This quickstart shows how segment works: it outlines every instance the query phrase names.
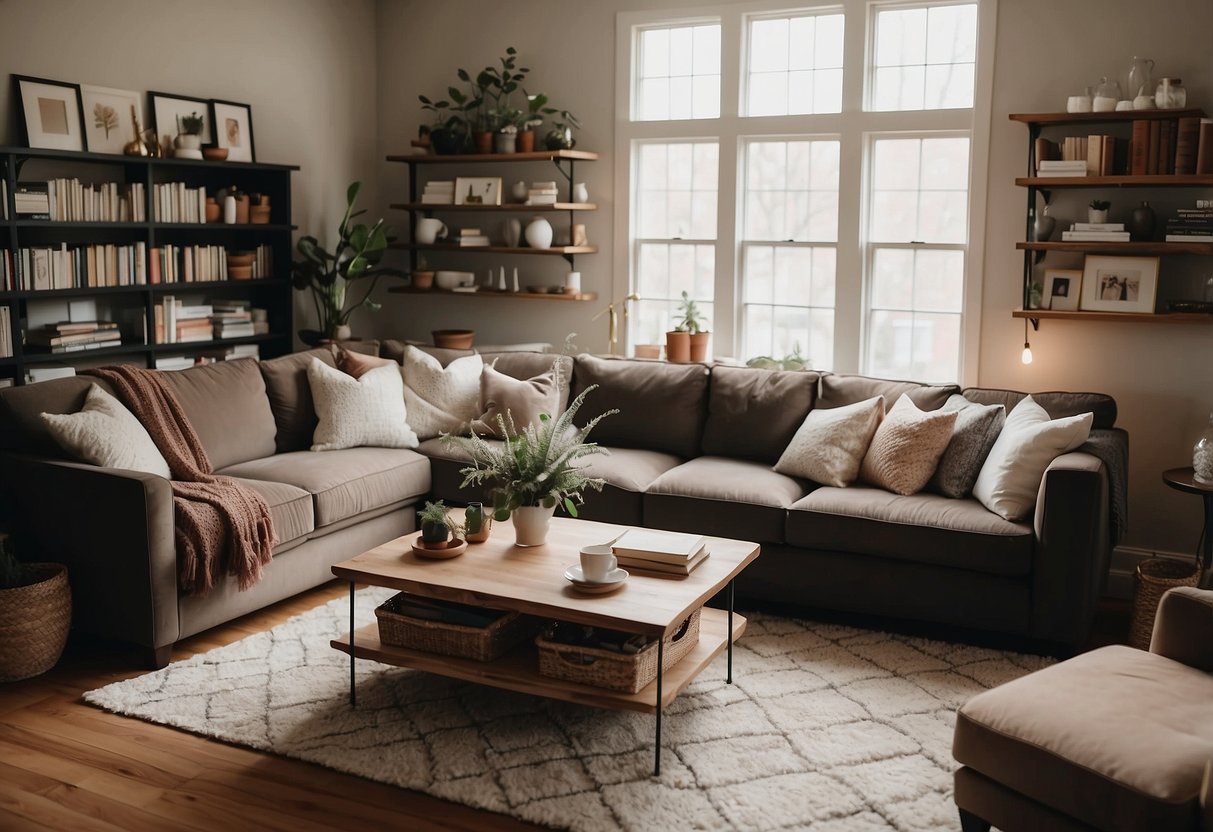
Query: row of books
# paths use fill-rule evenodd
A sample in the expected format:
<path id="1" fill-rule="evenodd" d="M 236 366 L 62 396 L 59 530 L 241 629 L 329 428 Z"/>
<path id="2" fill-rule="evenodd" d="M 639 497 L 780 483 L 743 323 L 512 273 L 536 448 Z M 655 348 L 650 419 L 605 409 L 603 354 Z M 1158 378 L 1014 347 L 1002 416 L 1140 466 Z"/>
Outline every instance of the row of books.
<path id="1" fill-rule="evenodd" d="M 154 361 L 154 369 L 170 371 L 187 369 L 194 366 L 204 365 L 242 358 L 251 358 L 255 360 L 260 360 L 260 349 L 258 344 L 240 344 L 238 345 L 229 345 L 216 349 L 209 349 L 192 355 L 166 356 L 157 357 Z"/>
<path id="2" fill-rule="evenodd" d="M 70 353 L 118 346 L 122 345 L 121 334 L 117 324 L 110 321 L 86 321 L 82 322 L 61 322 L 47 325 L 28 331 L 25 336 L 25 343 L 33 348 L 56 354 Z"/>
<path id="3" fill-rule="evenodd" d="M 202 187 L 194 188 L 187 187 L 184 182 L 169 182 L 155 185 L 153 189 L 153 217 L 156 222 L 183 223 L 205 223 L 205 215 L 206 189 Z"/>
<path id="4" fill-rule="evenodd" d="M 6 290 L 33 291 L 139 285 L 147 283 L 146 254 L 146 243 L 138 242 L 130 245 L 100 244 L 69 248 L 65 242 L 58 247 L 30 247 L 19 249 L 14 263 L 9 251 L 4 251 L 3 286 Z"/>
<path id="5" fill-rule="evenodd" d="M 18 184 L 15 196 L 15 208 L 18 218 L 74 222 L 140 222 L 146 220 L 145 207 L 146 201 L 144 183 L 83 183 L 77 179 L 57 178 L 42 182 L 23 182 Z"/>
<path id="6" fill-rule="evenodd" d="M 1061 177 L 1100 176 L 1113 175 L 1117 169 L 1117 141 L 1115 137 L 1107 135 L 1067 136 L 1060 144 L 1060 159 L 1051 159 L 1043 158 L 1037 161 L 1037 177 Z"/>
<path id="7" fill-rule="evenodd" d="M 557 183 L 554 181 L 544 181 L 540 182 L 532 182 L 528 190 L 525 204 L 530 205 L 552 205 L 558 202 L 558 194 Z"/>
<path id="8" fill-rule="evenodd" d="M 167 294 L 154 306 L 154 344 L 187 343 L 247 337 L 269 333 L 266 309 L 252 308 L 247 301 L 214 301 L 209 304 L 187 305 L 173 296 Z"/>
<path id="9" fill-rule="evenodd" d="M 698 535 L 639 528 L 630 528 L 612 544 L 612 551 L 621 567 L 631 569 L 674 575 L 688 575 L 709 556 L 705 537 Z"/>
<path id="10" fill-rule="evenodd" d="M 5 305 L 0 305 L 0 358 L 5 358 L 13 356 L 13 344 L 11 318 L 11 310 L 9 306 Z"/>
<path id="11" fill-rule="evenodd" d="M 1176 216 L 1167 220 L 1165 224 L 1165 242 L 1213 242 L 1213 200 L 1197 200 L 1196 207 L 1176 209 Z"/>
<path id="12" fill-rule="evenodd" d="M 454 203 L 454 192 L 455 182 L 451 180 L 434 180 L 426 183 L 421 198 L 422 204 L 445 205 L 450 205 Z"/>
<path id="13" fill-rule="evenodd" d="M 1068 136 L 1055 143 L 1037 140 L 1037 177 L 1066 177 L 1127 175 L 1170 175 L 1213 174 L 1213 119 L 1186 117 L 1177 119 L 1136 119 L 1131 124 L 1131 135 L 1128 142 L 1109 135 Z"/>
<path id="14" fill-rule="evenodd" d="M 453 242 L 457 245 L 463 247 L 469 247 L 486 246 L 490 245 L 490 239 L 480 228 L 466 227 L 458 230 L 457 234 Z"/>

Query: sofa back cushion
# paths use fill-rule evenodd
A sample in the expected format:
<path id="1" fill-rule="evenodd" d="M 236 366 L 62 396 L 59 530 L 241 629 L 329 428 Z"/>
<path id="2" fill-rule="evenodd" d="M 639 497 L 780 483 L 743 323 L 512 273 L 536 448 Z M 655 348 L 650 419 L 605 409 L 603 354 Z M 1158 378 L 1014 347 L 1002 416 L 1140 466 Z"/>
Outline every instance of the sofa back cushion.
<path id="1" fill-rule="evenodd" d="M 950 396 L 961 391 L 958 385 L 951 384 L 945 385 L 923 384 L 918 382 L 882 379 L 856 375 L 822 374 L 821 388 L 816 407 L 832 408 L 851 404 L 878 396 L 884 396 L 886 411 L 904 394 L 922 411 L 931 411 L 940 408 Z"/>
<path id="2" fill-rule="evenodd" d="M 555 366 L 559 366 L 560 386 L 557 413 L 563 412 L 568 403 L 573 373 L 573 359 L 568 356 L 550 353 L 507 351 L 505 352 L 484 352 L 482 356 L 485 364 L 493 366 L 496 371 L 519 380 L 526 381 L 549 372 Z"/>
<path id="3" fill-rule="evenodd" d="M 1093 413 L 1092 429 L 1109 429 L 1115 426 L 1117 415 L 1117 404 L 1111 396 L 1099 393 L 1054 391 L 1050 392 L 1031 393 L 1033 400 L 1045 410 L 1051 419 L 1065 418 L 1089 412 Z M 962 391 L 966 399 L 982 404 L 1003 404 L 1008 414 L 1029 394 L 1023 392 L 1000 389 L 971 387 Z"/>
<path id="4" fill-rule="evenodd" d="M 705 455 L 732 457 L 773 464 L 777 461 L 815 403 L 820 374 L 809 371 L 773 371 L 717 365 L 710 370 L 707 416 L 701 449 Z"/>
<path id="5" fill-rule="evenodd" d="M 78 413 L 83 407 L 89 387 L 95 384 L 107 393 L 114 393 L 106 382 L 91 376 L 74 376 L 0 390 L 0 449 L 34 454 L 50 458 L 63 459 L 69 457 L 47 430 L 40 417 L 41 413 L 62 414 Z"/>
<path id="6" fill-rule="evenodd" d="M 276 428 L 275 445 L 278 453 L 284 453 L 310 449 L 318 420 L 314 407 L 306 370 L 314 356 L 331 366 L 335 364 L 331 351 L 326 348 L 319 348 L 260 362 L 260 369 L 266 389 L 266 396 L 272 412 Z"/>
<path id="7" fill-rule="evenodd" d="M 583 354 L 576 357 L 574 364 L 573 393 L 578 395 L 592 385 L 600 385 L 587 398 L 576 420 L 579 425 L 607 410 L 617 408 L 620 412 L 602 421 L 590 438 L 602 445 L 637 448 L 667 452 L 689 459 L 699 454 L 706 409 L 709 370 L 703 364 L 672 364 L 624 359 L 606 359 Z"/>
<path id="8" fill-rule="evenodd" d="M 379 353 L 381 357 L 390 358 L 398 363 L 403 364 L 406 346 L 413 346 L 438 359 L 440 365 L 444 367 L 457 358 L 474 354 L 477 350 L 469 349 L 449 349 L 436 347 L 412 341 L 402 341 L 394 339 L 386 339 L 380 342 Z"/>
<path id="9" fill-rule="evenodd" d="M 258 362 L 251 359 L 237 359 L 165 373 L 164 379 L 176 394 L 187 417 L 195 430 L 215 469 L 275 454 L 276 425 Z"/>

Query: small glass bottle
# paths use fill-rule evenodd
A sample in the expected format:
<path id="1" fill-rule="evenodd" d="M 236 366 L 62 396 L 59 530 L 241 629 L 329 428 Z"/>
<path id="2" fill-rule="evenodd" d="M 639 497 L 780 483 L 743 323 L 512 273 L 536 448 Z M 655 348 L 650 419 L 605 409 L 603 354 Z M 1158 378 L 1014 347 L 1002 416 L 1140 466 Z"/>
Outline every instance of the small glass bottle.
<path id="1" fill-rule="evenodd" d="M 1196 481 L 1205 484 L 1213 484 L 1213 414 L 1211 414 L 1209 422 L 1195 444 L 1193 451 L 1193 466 Z"/>

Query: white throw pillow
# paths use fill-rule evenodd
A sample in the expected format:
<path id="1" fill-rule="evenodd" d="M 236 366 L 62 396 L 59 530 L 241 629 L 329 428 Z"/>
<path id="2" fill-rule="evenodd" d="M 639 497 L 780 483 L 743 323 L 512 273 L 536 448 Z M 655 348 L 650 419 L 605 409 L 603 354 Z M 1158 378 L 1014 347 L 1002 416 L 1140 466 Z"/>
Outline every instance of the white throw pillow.
<path id="1" fill-rule="evenodd" d="M 308 367 L 308 378 L 318 422 L 313 438 L 312 451 L 334 450 L 362 446 L 375 446 L 393 448 L 417 448 L 419 440 L 407 421 L 402 384 L 398 368 L 391 364 L 369 370 L 356 378 L 313 357 Z"/>
<path id="2" fill-rule="evenodd" d="M 1022 520 L 1033 509 L 1045 471 L 1055 458 L 1082 445 L 1088 438 L 1093 419 L 1093 413 L 1051 420 L 1048 413 L 1028 395 L 1009 414 L 1000 434 L 981 469 L 973 489 L 973 495 L 989 510 L 1010 521 Z"/>
<path id="3" fill-rule="evenodd" d="M 169 466 L 144 427 L 115 397 L 94 384 L 89 387 L 82 411 L 72 414 L 58 414 L 42 413 L 40 417 L 47 430 L 64 449 L 78 459 L 98 466 L 144 472 L 167 478 L 171 477 Z"/>
<path id="4" fill-rule="evenodd" d="M 884 412 L 883 396 L 879 396 L 841 407 L 811 410 L 774 467 L 775 471 L 782 474 L 806 478 L 825 485 L 844 487 L 858 479 L 861 464 Z"/>
<path id="5" fill-rule="evenodd" d="M 480 415 L 479 396 L 483 361 L 479 353 L 458 358 L 443 368 L 438 359 L 410 345 L 405 348 L 402 366 L 400 372 L 404 380 L 404 399 L 410 418 L 410 423 L 420 440 L 426 440 L 447 432 L 461 432 L 469 423 Z"/>

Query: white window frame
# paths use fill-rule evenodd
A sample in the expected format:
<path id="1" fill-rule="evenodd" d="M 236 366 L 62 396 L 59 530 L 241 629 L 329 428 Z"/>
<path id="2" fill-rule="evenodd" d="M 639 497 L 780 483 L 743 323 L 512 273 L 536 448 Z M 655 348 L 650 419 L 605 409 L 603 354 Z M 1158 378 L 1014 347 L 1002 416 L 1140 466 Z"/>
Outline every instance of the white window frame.
<path id="1" fill-rule="evenodd" d="M 969 236 L 966 252 L 959 383 L 976 384 L 979 358 L 991 105 L 998 0 L 952 0 L 978 4 L 977 61 L 973 109 L 871 112 L 865 110 L 872 65 L 876 7 L 916 7 L 924 3 L 874 0 L 835 0 L 823 3 L 759 0 L 751 3 L 713 5 L 677 10 L 630 12 L 617 14 L 616 59 L 614 262 L 611 300 L 623 300 L 631 289 L 635 261 L 632 254 L 634 144 L 638 141 L 714 139 L 719 142 L 718 216 L 712 352 L 717 356 L 736 356 L 741 346 L 742 307 L 740 282 L 742 210 L 740 199 L 743 140 L 836 134 L 841 139 L 838 242 L 836 267 L 834 372 L 862 372 L 866 355 L 869 240 L 865 239 L 870 178 L 866 152 L 871 134 L 961 131 L 970 135 Z M 843 110 L 841 114 L 742 117 L 748 19 L 807 9 L 840 9 L 845 16 Z M 716 21 L 721 25 L 721 117 L 714 119 L 633 121 L 636 29 L 662 25 L 690 25 Z M 862 72 L 854 71 L 856 53 L 864 56 Z M 863 275 L 861 280 L 849 280 L 846 275 Z M 623 342 L 627 345 L 632 334 L 625 332 Z"/>

